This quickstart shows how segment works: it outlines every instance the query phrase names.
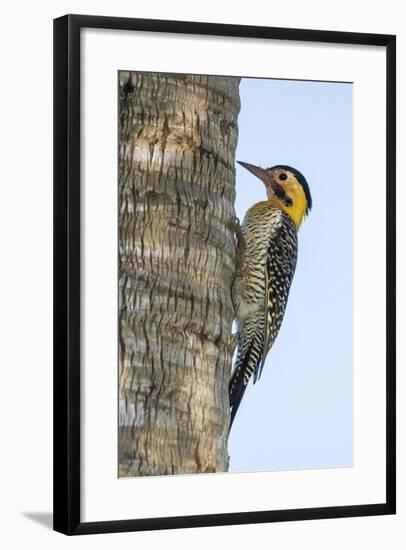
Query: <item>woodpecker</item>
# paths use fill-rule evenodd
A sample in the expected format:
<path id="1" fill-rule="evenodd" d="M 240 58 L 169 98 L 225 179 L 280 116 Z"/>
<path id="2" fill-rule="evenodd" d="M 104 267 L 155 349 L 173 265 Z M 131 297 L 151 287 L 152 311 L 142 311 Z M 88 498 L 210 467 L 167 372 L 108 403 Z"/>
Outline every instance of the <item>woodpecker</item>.
<path id="1" fill-rule="evenodd" d="M 297 234 L 302 222 L 311 210 L 312 202 L 309 186 L 304 176 L 296 169 L 286 165 L 278 165 L 265 169 L 242 161 L 238 163 L 259 178 L 265 185 L 268 200 L 256 203 L 247 212 L 240 228 L 238 223 L 235 228 L 237 239 L 237 269 L 232 294 L 237 324 L 237 358 L 232 372 L 229 386 L 230 408 L 230 430 L 248 383 L 252 376 L 254 385 L 260 377 L 266 357 L 278 334 L 286 308 L 290 288 L 296 267 L 298 244 Z"/>

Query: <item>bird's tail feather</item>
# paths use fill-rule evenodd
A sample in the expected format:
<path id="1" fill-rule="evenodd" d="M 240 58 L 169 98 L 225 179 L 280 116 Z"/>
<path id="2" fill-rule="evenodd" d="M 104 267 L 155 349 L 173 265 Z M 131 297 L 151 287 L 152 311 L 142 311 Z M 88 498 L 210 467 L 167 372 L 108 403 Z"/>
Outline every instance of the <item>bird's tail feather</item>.
<path id="1" fill-rule="evenodd" d="M 260 327 L 249 339 L 245 338 L 238 343 L 238 352 L 235 367 L 231 377 L 229 388 L 230 404 L 230 430 L 251 376 L 256 370 L 262 358 L 263 332 Z"/>
<path id="2" fill-rule="evenodd" d="M 229 388 L 230 404 L 230 431 L 232 426 L 234 419 L 239 407 L 247 386 L 244 379 L 244 372 L 243 363 L 237 361 L 230 382 Z"/>
<path id="3" fill-rule="evenodd" d="M 244 384 L 242 384 L 238 386 L 238 390 L 239 391 L 235 392 L 234 398 L 232 404 L 230 399 L 230 421 L 229 430 L 231 430 L 232 425 L 239 407 L 241 402 L 247 386 Z"/>

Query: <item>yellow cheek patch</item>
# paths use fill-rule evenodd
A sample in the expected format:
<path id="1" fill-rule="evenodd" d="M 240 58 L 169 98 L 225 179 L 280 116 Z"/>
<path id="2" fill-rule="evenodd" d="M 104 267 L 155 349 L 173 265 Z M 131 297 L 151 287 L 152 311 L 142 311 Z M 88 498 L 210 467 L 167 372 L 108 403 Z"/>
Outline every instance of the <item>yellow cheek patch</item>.
<path id="1" fill-rule="evenodd" d="M 276 198 L 270 198 L 269 203 L 285 211 L 295 223 L 297 229 L 299 229 L 307 210 L 308 205 L 306 197 L 302 187 L 296 182 L 289 182 L 284 186 L 287 195 L 292 201 L 292 206 L 287 206 L 278 199 Z"/>
<path id="2" fill-rule="evenodd" d="M 292 191 L 288 189 L 288 195 L 292 198 L 293 204 L 289 207 L 285 207 L 285 211 L 288 213 L 295 223 L 298 229 L 299 228 L 305 216 L 308 206 L 307 200 L 303 188 L 299 185 L 295 184 Z"/>

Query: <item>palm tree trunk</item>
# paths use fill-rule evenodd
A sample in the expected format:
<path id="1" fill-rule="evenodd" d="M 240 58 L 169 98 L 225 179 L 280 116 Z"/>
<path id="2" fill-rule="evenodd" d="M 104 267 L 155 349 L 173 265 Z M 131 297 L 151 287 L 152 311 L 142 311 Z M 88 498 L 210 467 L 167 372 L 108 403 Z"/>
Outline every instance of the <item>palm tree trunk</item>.
<path id="1" fill-rule="evenodd" d="M 234 157 L 237 139 L 237 117 L 239 109 L 238 78 L 128 72 L 119 73 L 120 102 L 119 107 L 119 476 L 133 476 L 228 471 L 227 441 L 229 418 L 228 385 L 232 359 L 230 341 L 233 312 L 230 290 L 235 270 L 235 254 L 232 233 L 226 224 L 234 215 L 235 181 Z"/>

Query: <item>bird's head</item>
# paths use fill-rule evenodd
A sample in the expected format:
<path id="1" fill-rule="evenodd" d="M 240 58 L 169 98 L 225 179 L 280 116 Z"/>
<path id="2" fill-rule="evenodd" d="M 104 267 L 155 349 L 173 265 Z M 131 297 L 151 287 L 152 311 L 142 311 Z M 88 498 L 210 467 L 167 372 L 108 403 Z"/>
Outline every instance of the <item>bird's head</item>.
<path id="1" fill-rule="evenodd" d="M 263 182 L 266 188 L 268 201 L 285 211 L 291 218 L 294 222 L 297 228 L 299 228 L 304 218 L 309 212 L 312 206 L 312 200 L 308 183 L 304 177 L 298 170 L 286 165 L 278 165 L 265 169 L 259 167 L 248 163 L 236 161 L 242 166 L 255 175 Z"/>

